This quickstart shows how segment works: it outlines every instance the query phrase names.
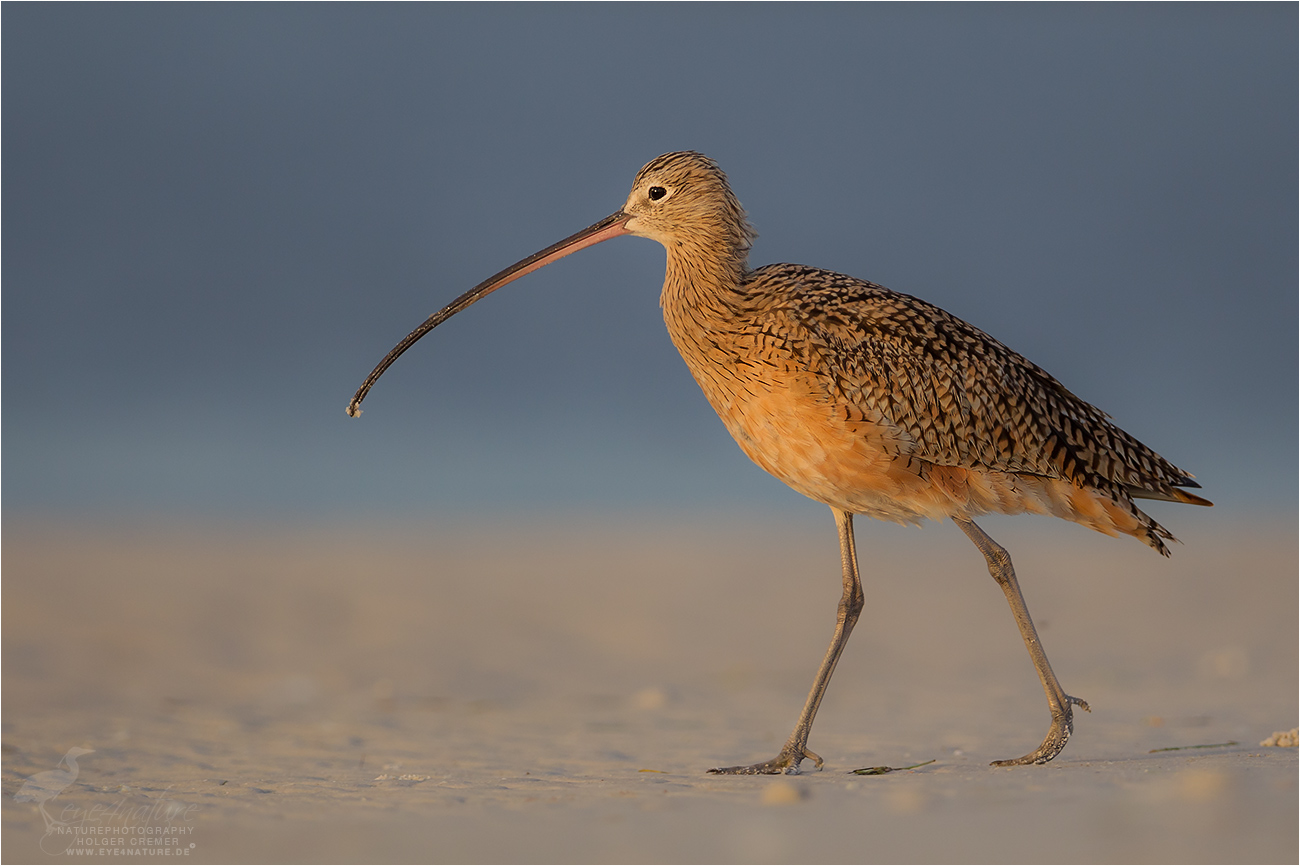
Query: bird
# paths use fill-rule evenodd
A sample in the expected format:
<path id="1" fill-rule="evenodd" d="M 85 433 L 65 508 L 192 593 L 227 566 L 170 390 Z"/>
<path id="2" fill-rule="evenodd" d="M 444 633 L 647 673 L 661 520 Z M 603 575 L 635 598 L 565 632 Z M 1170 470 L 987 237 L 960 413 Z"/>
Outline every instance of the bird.
<path id="1" fill-rule="evenodd" d="M 47 829 L 60 822 L 54 821 L 45 810 L 44 803 L 55 798 L 75 781 L 80 771 L 75 760 L 82 755 L 91 754 L 94 750 L 80 747 L 71 747 L 55 769 L 34 774 L 26 779 L 14 798 L 18 802 L 36 802 L 45 820 Z"/>
<path id="2" fill-rule="evenodd" d="M 1010 556 L 973 519 L 989 513 L 1053 515 L 1110 535 L 1131 535 L 1166 557 L 1173 535 L 1136 505 L 1138 498 L 1208 506 L 1213 503 L 1187 490 L 1201 487 L 1192 476 L 1148 448 L 1032 362 L 974 326 L 919 298 L 828 270 L 784 262 L 751 269 L 747 258 L 756 234 L 719 164 L 699 152 L 677 151 L 654 158 L 637 173 L 625 204 L 610 216 L 504 269 L 452 301 L 400 341 L 365 379 L 346 409 L 355 418 L 370 388 L 396 359 L 432 329 L 497 289 L 571 253 L 625 234 L 651 239 L 666 247 L 666 269 L 660 304 L 669 336 L 707 399 L 746 456 L 796 491 L 831 508 L 837 526 L 843 589 L 832 639 L 792 733 L 775 758 L 753 764 L 713 768 L 710 774 L 798 774 L 805 759 L 821 770 L 825 761 L 807 747 L 811 728 L 833 672 L 864 605 L 853 526 L 855 514 L 905 524 L 950 519 L 976 545 L 1007 601 L 1047 697 L 1052 723 L 1040 747 L 1020 757 L 992 762 L 994 766 L 1045 764 L 1060 754 L 1073 732 L 1075 707 L 1090 712 L 1088 702 L 1065 693 L 1051 667 L 1026 605 Z"/>

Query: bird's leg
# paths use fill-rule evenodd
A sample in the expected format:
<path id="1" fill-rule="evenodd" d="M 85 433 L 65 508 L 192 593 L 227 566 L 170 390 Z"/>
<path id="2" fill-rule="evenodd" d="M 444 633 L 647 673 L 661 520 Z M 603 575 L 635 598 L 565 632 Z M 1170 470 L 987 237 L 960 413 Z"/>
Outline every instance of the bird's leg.
<path id="1" fill-rule="evenodd" d="M 805 706 L 789 739 L 776 758 L 760 764 L 710 769 L 712 774 L 797 774 L 803 758 L 811 759 L 819 770 L 823 765 L 823 759 L 807 749 L 807 742 L 813 722 L 821 701 L 843 649 L 864 605 L 864 598 L 858 571 L 852 524 L 852 514 L 832 508 L 837 523 L 842 561 L 843 579 L 843 595 L 838 607 L 837 622 L 830 645 L 817 674 Z"/>
<path id="2" fill-rule="evenodd" d="M 1019 586 L 1009 554 L 972 521 L 953 517 L 954 521 L 977 546 L 986 559 L 990 573 L 1003 590 L 1046 693 L 1052 718 L 1051 726 L 1045 739 L 1037 750 L 1019 758 L 992 762 L 992 766 L 1008 766 L 1028 764 L 1043 764 L 1053 759 L 1065 746 L 1073 730 L 1072 704 L 1090 712 L 1088 704 L 1083 700 L 1067 695 L 1059 684 L 1042 647 Z"/>

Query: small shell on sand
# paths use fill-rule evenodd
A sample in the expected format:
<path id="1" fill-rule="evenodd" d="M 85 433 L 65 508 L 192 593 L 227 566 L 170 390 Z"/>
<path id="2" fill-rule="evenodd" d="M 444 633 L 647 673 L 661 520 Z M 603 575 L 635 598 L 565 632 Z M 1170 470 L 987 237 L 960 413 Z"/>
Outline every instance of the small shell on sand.
<path id="1" fill-rule="evenodd" d="M 1272 747 L 1297 747 L 1300 743 L 1300 729 L 1294 728 L 1289 731 L 1275 731 L 1271 736 L 1260 743 L 1261 746 Z"/>

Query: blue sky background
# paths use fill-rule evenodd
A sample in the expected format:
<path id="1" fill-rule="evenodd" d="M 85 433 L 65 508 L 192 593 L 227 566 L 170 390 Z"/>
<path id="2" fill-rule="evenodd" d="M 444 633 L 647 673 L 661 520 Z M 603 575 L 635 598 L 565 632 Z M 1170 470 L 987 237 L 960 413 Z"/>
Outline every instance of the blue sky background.
<path id="1" fill-rule="evenodd" d="M 642 163 L 667 150 L 699 149 L 720 161 L 760 233 L 751 262 L 793 261 L 832 268 L 926 298 L 986 330 L 1113 415 L 1120 425 L 1199 477 L 1224 517 L 1262 507 L 1295 513 L 1297 488 L 1297 8 L 1294 4 L 836 5 L 142 5 L 4 4 L 3 15 L 3 505 L 6 516 L 164 516 L 301 520 L 556 510 L 797 509 L 800 498 L 747 462 L 711 411 L 667 339 L 657 306 L 664 252 L 649 240 L 621 239 L 568 258 L 509 287 L 430 335 L 385 374 L 356 421 L 342 411 L 357 385 L 391 346 L 435 309 L 491 273 L 617 209 Z"/>

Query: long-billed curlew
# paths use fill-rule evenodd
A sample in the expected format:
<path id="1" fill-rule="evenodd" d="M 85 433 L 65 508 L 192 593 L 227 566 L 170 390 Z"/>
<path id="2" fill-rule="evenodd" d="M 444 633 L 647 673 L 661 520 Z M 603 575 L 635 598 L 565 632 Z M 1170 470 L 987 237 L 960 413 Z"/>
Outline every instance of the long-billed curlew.
<path id="1" fill-rule="evenodd" d="M 977 546 L 1007 599 L 1046 693 L 1052 720 L 1048 734 L 1036 751 L 995 765 L 1042 764 L 1057 756 L 1073 731 L 1072 706 L 1089 707 L 1063 690 L 1050 667 L 1018 585 L 1009 555 L 971 519 L 988 512 L 1052 514 L 1111 535 L 1131 534 L 1167 557 L 1171 534 L 1135 505 L 1136 497 L 1210 506 L 1208 501 L 1178 488 L 1199 487 L 1192 477 L 1133 438 L 1034 364 L 969 324 L 922 300 L 844 275 L 801 265 L 776 264 L 750 270 L 747 257 L 754 234 L 720 167 L 698 152 L 674 152 L 657 157 L 640 170 L 624 207 L 599 222 L 507 268 L 454 300 L 400 342 L 369 375 L 346 409 L 354 417 L 371 386 L 402 352 L 443 321 L 505 284 L 577 250 L 626 234 L 655 239 L 668 250 L 661 304 L 669 334 L 705 395 L 746 455 L 794 489 L 829 506 L 837 520 L 844 586 L 833 637 L 794 730 L 777 757 L 764 763 L 710 770 L 725 774 L 796 773 L 804 758 L 824 764 L 807 746 L 810 729 L 832 673 L 863 606 L 852 525 L 855 513 L 907 524 L 950 517 Z"/>

